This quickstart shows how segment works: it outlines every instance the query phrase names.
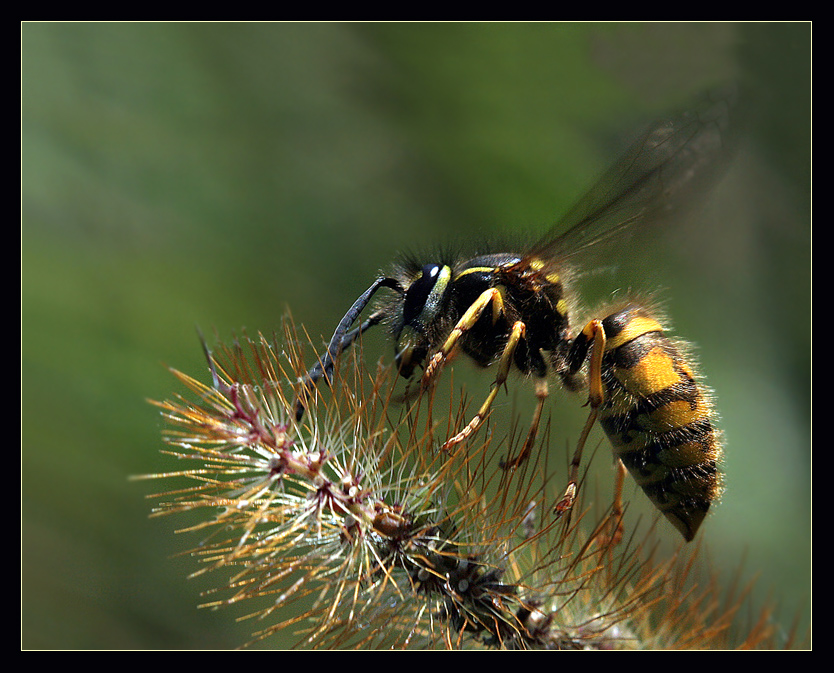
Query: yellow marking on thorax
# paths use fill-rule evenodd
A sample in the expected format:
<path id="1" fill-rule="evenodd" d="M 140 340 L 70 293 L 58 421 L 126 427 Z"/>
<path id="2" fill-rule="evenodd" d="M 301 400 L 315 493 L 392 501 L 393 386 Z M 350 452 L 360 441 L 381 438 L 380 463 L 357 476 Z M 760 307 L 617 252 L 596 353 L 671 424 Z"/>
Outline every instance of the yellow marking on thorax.
<path id="1" fill-rule="evenodd" d="M 531 269 L 537 272 L 542 271 L 546 266 L 544 261 L 538 258 L 535 258 L 530 260 L 529 264 Z M 545 279 L 550 283 L 555 285 L 560 283 L 561 279 L 558 273 L 552 271 L 545 274 Z"/>
<path id="2" fill-rule="evenodd" d="M 455 278 L 458 279 L 465 275 L 472 273 L 494 272 L 496 269 L 496 267 L 490 266 L 485 266 L 481 267 L 473 267 L 465 269 L 459 273 Z"/>

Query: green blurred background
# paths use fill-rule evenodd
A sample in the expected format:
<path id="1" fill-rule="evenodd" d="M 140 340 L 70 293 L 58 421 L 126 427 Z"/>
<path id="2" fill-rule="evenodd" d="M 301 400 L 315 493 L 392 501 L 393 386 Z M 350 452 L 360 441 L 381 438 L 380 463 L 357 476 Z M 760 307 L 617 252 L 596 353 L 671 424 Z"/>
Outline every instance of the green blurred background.
<path id="1" fill-rule="evenodd" d="M 786 627 L 798 612 L 808 625 L 811 581 L 811 431 L 810 24 L 284 24 L 60 24 L 22 24 L 22 215 L 21 239 L 22 395 L 22 647 L 27 648 L 224 648 L 238 646 L 257 625 L 233 621 L 246 610 L 196 610 L 205 581 L 184 579 L 196 567 L 191 559 L 173 556 L 194 541 L 171 533 L 180 521 L 147 519 L 156 483 L 128 481 L 128 476 L 173 468 L 160 453 L 160 416 L 145 398 L 162 399 L 179 389 L 165 365 L 206 377 L 195 325 L 226 339 L 237 331 L 275 331 L 287 307 L 317 340 L 329 336 L 342 313 L 396 252 L 488 235 L 543 230 L 584 191 L 638 124 L 731 77 L 741 83 L 750 117 L 745 144 L 698 225 L 667 231 L 651 261 L 638 263 L 634 282 L 662 287 L 676 331 L 696 343 L 702 369 L 717 392 L 727 441 L 727 494 L 701 531 L 713 570 L 729 575 L 744 560 L 744 579 L 758 573 L 757 596 L 776 598 Z M 553 408 L 576 407 L 555 393 Z"/>

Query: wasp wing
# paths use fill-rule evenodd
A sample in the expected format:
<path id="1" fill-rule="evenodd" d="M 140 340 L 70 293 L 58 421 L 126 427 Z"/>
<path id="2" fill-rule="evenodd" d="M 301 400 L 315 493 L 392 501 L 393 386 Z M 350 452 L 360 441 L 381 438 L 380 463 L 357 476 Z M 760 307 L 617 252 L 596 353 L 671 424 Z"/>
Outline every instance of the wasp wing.
<path id="1" fill-rule="evenodd" d="M 734 92 L 724 92 L 719 96 L 711 94 L 696 107 L 680 115 L 661 120 L 650 126 L 574 207 L 542 238 L 527 253 L 524 258 L 561 264 L 603 242 L 618 239 L 634 229 L 635 225 L 660 222 L 672 216 L 716 175 L 730 148 L 729 119 L 735 98 Z"/>

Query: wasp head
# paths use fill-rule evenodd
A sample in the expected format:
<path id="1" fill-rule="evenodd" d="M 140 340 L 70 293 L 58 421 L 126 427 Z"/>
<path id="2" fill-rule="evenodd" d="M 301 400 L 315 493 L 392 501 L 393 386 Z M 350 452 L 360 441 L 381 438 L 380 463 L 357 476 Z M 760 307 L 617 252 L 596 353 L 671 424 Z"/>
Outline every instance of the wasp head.
<path id="1" fill-rule="evenodd" d="M 402 315 L 394 330 L 395 342 L 395 359 L 400 375 L 410 378 L 415 367 L 424 363 L 431 345 L 431 333 L 442 313 L 451 279 L 451 268 L 445 265 L 434 263 L 424 265 L 413 281 L 408 286 L 402 299 Z"/>

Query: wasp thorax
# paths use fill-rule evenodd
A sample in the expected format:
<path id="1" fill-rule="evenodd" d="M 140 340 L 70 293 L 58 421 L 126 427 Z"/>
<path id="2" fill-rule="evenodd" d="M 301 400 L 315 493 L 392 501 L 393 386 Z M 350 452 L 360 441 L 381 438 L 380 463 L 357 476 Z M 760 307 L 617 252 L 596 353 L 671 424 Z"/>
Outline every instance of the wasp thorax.
<path id="1" fill-rule="evenodd" d="M 408 287 L 403 300 L 402 321 L 396 335 L 395 358 L 400 374 L 405 377 L 410 377 L 415 366 L 423 362 L 428 352 L 428 331 L 440 313 L 451 275 L 451 270 L 449 266 L 438 264 L 428 264 L 423 266 L 420 273 Z"/>

